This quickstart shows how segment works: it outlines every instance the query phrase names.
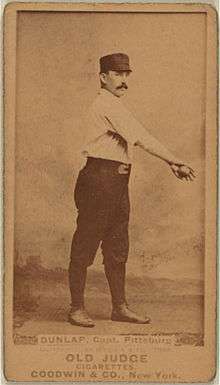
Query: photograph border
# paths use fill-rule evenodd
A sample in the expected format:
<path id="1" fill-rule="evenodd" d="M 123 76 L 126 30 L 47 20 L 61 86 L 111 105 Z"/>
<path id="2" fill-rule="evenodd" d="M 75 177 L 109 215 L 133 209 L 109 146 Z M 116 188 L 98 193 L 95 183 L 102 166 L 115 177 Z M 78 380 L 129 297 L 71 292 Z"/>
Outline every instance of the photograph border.
<path id="1" fill-rule="evenodd" d="M 4 268 L 5 272 L 4 289 L 4 324 L 5 338 L 4 342 L 5 360 L 9 359 L 13 350 L 13 326 L 12 322 L 13 316 L 13 267 L 14 245 L 14 226 L 15 220 L 14 215 L 15 193 L 15 129 L 16 107 L 16 54 L 17 32 L 16 26 L 17 12 L 33 11 L 40 12 L 91 12 L 168 13 L 206 13 L 207 19 L 206 83 L 206 110 L 205 119 L 206 123 L 205 138 L 206 147 L 205 156 L 205 266 L 204 337 L 204 354 L 206 358 L 207 366 L 214 369 L 216 365 L 216 324 L 217 312 L 216 307 L 217 293 L 217 186 L 218 158 L 217 154 L 218 148 L 218 89 L 217 28 L 217 21 L 218 17 L 216 9 L 212 6 L 207 4 L 171 3 L 144 4 L 128 3 L 54 3 L 17 3 L 7 3 L 4 13 L 4 141 Z M 5 373 L 13 371 L 13 366 L 9 365 Z M 209 381 L 214 375 L 213 369 L 208 379 Z"/>

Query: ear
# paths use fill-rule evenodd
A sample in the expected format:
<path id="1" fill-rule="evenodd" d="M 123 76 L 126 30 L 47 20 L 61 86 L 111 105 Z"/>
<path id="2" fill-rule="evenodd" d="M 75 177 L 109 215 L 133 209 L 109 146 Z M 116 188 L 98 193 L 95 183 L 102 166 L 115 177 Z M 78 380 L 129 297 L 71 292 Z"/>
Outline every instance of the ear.
<path id="1" fill-rule="evenodd" d="M 106 84 L 106 80 L 107 74 L 105 73 L 101 73 L 99 74 L 100 78 L 100 81 L 104 84 Z"/>

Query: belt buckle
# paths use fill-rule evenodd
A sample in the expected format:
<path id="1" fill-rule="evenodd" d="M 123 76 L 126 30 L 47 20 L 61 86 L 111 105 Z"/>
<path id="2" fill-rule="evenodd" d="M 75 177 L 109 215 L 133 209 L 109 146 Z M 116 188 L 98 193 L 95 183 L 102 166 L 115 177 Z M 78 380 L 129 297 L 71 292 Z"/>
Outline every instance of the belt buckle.
<path id="1" fill-rule="evenodd" d="M 129 165 L 127 164 L 120 164 L 118 168 L 118 173 L 121 174 L 128 174 L 129 170 Z"/>

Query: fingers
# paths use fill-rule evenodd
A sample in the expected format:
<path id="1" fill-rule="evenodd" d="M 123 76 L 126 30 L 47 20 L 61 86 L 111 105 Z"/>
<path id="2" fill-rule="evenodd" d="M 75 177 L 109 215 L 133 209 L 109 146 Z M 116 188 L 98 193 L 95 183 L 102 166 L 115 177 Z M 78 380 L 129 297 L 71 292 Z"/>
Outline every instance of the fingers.
<path id="1" fill-rule="evenodd" d="M 177 173 L 179 172 L 174 172 L 175 176 L 179 179 L 183 181 L 184 181 L 184 180 L 188 182 L 192 182 L 194 179 L 195 178 L 191 175 L 190 174 L 185 176 L 181 176 Z"/>
<path id="2" fill-rule="evenodd" d="M 195 178 L 196 177 L 195 172 L 190 166 L 189 168 L 190 170 L 190 174 Z"/>
<path id="3" fill-rule="evenodd" d="M 183 177 L 186 181 L 190 182 L 194 181 L 194 179 L 195 177 L 190 174 L 188 175 L 184 177 Z"/>
<path id="4" fill-rule="evenodd" d="M 191 176 L 193 175 L 188 174 L 190 175 L 185 176 L 184 179 L 189 182 L 191 182 L 195 179 Z"/>
<path id="5" fill-rule="evenodd" d="M 189 176 L 192 181 L 195 177 L 196 179 L 196 176 L 194 170 L 190 168 L 190 171 Z"/>
<path id="6" fill-rule="evenodd" d="M 188 170 L 189 168 L 189 172 L 188 176 L 190 176 L 194 178 L 196 177 L 195 171 L 191 168 L 192 167 L 187 166 Z"/>

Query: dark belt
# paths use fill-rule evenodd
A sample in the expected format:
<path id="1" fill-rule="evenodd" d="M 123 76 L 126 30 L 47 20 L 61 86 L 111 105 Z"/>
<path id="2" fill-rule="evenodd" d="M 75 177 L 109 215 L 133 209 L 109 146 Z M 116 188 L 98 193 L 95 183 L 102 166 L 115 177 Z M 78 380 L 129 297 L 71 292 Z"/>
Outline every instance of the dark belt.
<path id="1" fill-rule="evenodd" d="M 96 170 L 100 168 L 101 169 L 109 169 L 109 170 L 119 174 L 130 174 L 131 166 L 131 164 L 124 163 L 117 161 L 99 158 L 89 157 L 87 159 L 86 167 L 94 167 Z"/>

